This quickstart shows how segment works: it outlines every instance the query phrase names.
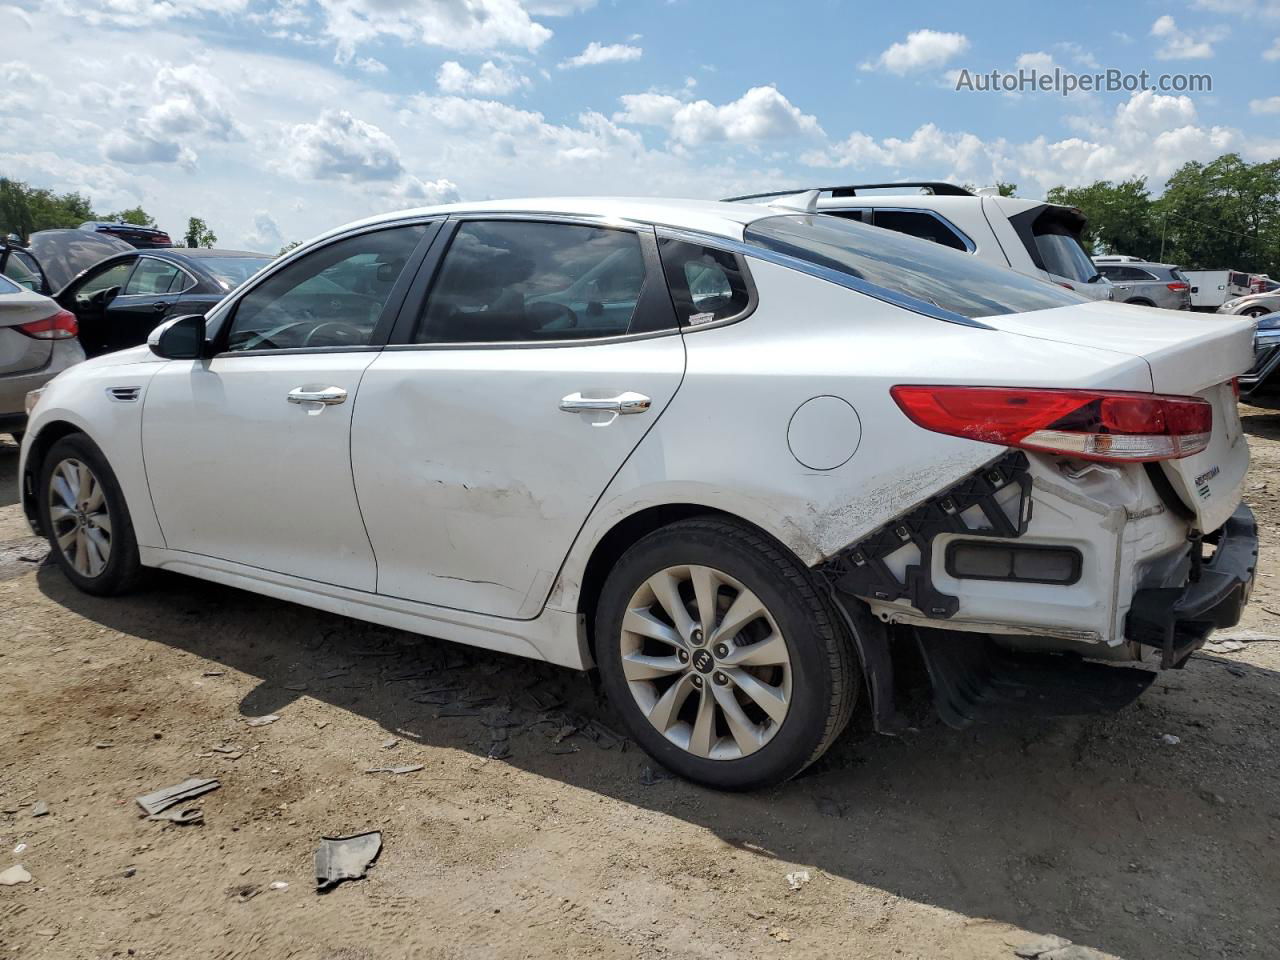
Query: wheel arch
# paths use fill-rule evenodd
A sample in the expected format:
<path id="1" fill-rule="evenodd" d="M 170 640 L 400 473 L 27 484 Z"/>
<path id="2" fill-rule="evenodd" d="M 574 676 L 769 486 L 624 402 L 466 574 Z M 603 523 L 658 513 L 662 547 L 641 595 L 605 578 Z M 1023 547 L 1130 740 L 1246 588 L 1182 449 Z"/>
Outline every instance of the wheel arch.
<path id="1" fill-rule="evenodd" d="M 1129 304 L 1136 305 L 1153 307 L 1155 306 L 1154 302 L 1147 298 L 1143 297 L 1136 297 L 1124 301 Z"/>
<path id="2" fill-rule="evenodd" d="M 45 457 L 55 443 L 67 436 L 79 433 L 93 439 L 81 425 L 62 419 L 54 419 L 43 423 L 29 439 L 20 485 L 20 492 L 23 511 L 30 526 L 37 535 L 44 536 L 45 532 L 41 528 L 36 501 L 36 482 Z"/>
<path id="3" fill-rule="evenodd" d="M 636 510 L 617 520 L 596 540 L 578 578 L 576 613 L 581 617 L 585 662 L 594 666 L 596 640 L 594 628 L 595 609 L 608 574 L 627 550 L 646 535 L 673 523 L 695 517 L 711 517 L 734 522 L 775 542 L 782 549 L 793 555 L 802 566 L 809 567 L 808 563 L 773 533 L 756 523 L 730 511 L 693 502 L 680 502 L 654 505 Z"/>

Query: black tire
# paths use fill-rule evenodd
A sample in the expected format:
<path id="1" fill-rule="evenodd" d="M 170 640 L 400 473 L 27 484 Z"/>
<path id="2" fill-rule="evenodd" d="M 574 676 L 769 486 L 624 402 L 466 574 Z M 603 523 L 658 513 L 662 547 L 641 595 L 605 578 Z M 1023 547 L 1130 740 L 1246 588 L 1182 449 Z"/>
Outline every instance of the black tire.
<path id="1" fill-rule="evenodd" d="M 1267 315 L 1270 311 L 1263 307 L 1257 307 L 1253 308 L 1249 308 L 1242 312 L 1244 316 L 1255 319 Z"/>
<path id="2" fill-rule="evenodd" d="M 632 737 L 659 763 L 682 777 L 721 790 L 748 790 L 776 784 L 794 777 L 823 754 L 848 724 L 862 682 L 857 657 L 846 629 L 808 570 L 780 542 L 736 522 L 712 516 L 679 521 L 643 537 L 622 556 L 604 583 L 595 618 L 595 652 L 605 688 Z M 695 755 L 667 738 L 650 721 L 632 693 L 623 671 L 622 622 L 632 597 L 650 577 L 667 568 L 685 565 L 709 566 L 738 581 L 764 604 L 785 639 L 791 674 L 791 701 L 785 716 L 764 745 L 737 759 L 713 759 Z"/>
<path id="3" fill-rule="evenodd" d="M 37 503 L 41 525 L 50 543 L 51 553 L 68 579 L 79 589 L 93 595 L 108 596 L 126 593 L 138 584 L 142 571 L 136 539 L 125 500 L 117 480 L 106 459 L 95 443 L 83 434 L 70 434 L 54 443 L 40 464 Z M 69 458 L 87 466 L 101 487 L 111 526 L 109 539 L 110 548 L 105 565 L 92 576 L 78 570 L 59 543 L 57 528 L 51 515 L 50 488 L 55 470 Z"/>

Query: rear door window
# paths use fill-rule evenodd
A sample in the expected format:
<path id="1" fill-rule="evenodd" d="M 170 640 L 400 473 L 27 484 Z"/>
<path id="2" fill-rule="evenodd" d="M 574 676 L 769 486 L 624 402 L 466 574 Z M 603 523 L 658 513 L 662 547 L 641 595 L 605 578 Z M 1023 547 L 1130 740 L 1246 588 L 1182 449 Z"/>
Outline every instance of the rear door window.
<path id="1" fill-rule="evenodd" d="M 150 257 L 142 257 L 123 290 L 123 295 L 132 295 L 151 296 L 168 293 L 171 288 L 181 289 L 183 272 L 173 264 Z"/>
<path id="2" fill-rule="evenodd" d="M 964 251 L 970 249 L 956 231 L 938 217 L 929 212 L 922 211 L 895 210 L 876 208 L 874 212 L 873 222 L 875 226 L 931 241 L 953 249 Z"/>
<path id="3" fill-rule="evenodd" d="M 754 221 L 745 230 L 746 241 L 892 292 L 901 293 L 965 317 L 974 318 L 1054 308 L 1085 302 L 1083 297 L 1054 284 L 982 262 L 979 258 L 926 242 L 838 218 L 819 215 L 781 215 Z"/>
<path id="4" fill-rule="evenodd" d="M 648 275 L 640 237 L 633 230 L 554 222 L 498 220 L 460 223 L 440 267 L 411 339 L 417 344 L 549 342 L 619 336 L 651 330 L 641 303 Z"/>

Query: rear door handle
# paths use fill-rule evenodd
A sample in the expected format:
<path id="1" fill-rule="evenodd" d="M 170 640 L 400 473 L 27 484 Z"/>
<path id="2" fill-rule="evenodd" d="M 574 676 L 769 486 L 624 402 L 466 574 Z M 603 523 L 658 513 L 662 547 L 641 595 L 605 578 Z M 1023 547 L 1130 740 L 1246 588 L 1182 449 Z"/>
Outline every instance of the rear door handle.
<path id="1" fill-rule="evenodd" d="M 287 396 L 288 402 L 296 404 L 315 403 L 326 405 L 344 404 L 349 392 L 341 387 L 333 386 L 317 389 L 307 389 L 303 387 L 297 387 L 290 391 Z"/>
<path id="2" fill-rule="evenodd" d="M 635 414 L 647 412 L 651 406 L 651 399 L 639 393 L 628 391 L 611 398 L 584 398 L 580 392 L 573 393 L 561 399 L 559 409 L 566 412 L 610 412 L 618 414 Z"/>
<path id="3" fill-rule="evenodd" d="M 162 311 L 166 309 L 169 303 L 162 301 L 153 304 L 153 310 L 158 312 Z"/>

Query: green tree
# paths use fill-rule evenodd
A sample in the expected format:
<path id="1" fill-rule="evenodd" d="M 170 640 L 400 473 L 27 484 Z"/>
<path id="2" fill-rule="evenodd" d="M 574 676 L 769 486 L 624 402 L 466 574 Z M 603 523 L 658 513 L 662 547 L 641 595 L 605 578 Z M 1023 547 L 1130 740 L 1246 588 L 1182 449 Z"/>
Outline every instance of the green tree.
<path id="1" fill-rule="evenodd" d="M 106 219 L 111 221 L 149 227 L 156 227 L 156 221 L 140 205 L 107 215 Z"/>
<path id="2" fill-rule="evenodd" d="M 0 232 L 17 234 L 25 239 L 34 231 L 58 228 L 76 228 L 84 221 L 97 219 L 88 197 L 72 192 L 57 194 L 48 189 L 33 188 L 21 181 L 0 177 Z"/>
<path id="3" fill-rule="evenodd" d="M 1188 162 L 1170 177 L 1163 195 L 1152 206 L 1165 245 L 1165 257 L 1187 266 L 1207 269 L 1232 268 L 1274 274 L 1280 273 L 1280 159 L 1251 164 L 1232 152 L 1206 164 Z"/>
<path id="4" fill-rule="evenodd" d="M 1048 192 L 1047 201 L 1079 208 L 1088 220 L 1084 242 L 1090 252 L 1127 254 L 1153 260 L 1159 256 L 1159 232 L 1152 208 L 1152 202 L 1144 177 L 1134 177 L 1120 182 L 1098 181 L 1086 186 L 1069 188 L 1058 186 Z"/>
<path id="5" fill-rule="evenodd" d="M 202 218 L 190 216 L 185 236 L 185 246 L 192 248 L 200 247 L 211 248 L 217 244 L 217 237 Z"/>

